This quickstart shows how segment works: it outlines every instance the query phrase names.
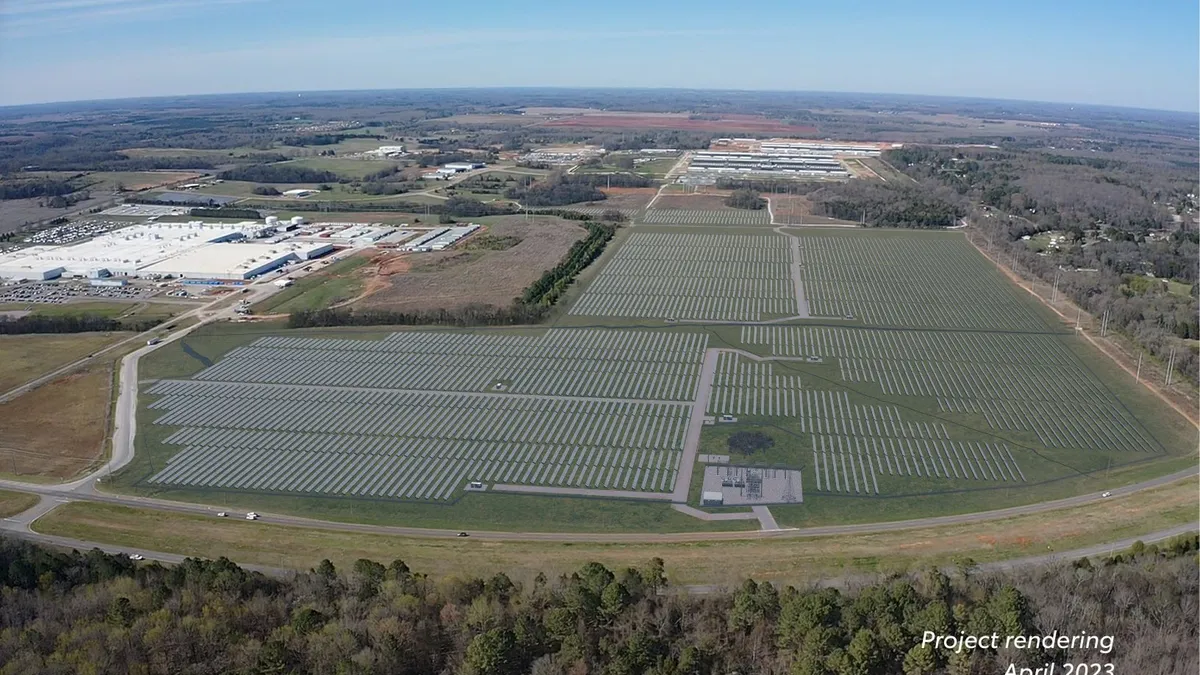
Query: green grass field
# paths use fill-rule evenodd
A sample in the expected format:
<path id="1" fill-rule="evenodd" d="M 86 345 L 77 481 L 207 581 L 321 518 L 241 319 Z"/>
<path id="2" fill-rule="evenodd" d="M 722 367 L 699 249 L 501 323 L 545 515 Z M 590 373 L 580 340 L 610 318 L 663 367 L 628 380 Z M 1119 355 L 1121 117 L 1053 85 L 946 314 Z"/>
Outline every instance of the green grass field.
<path id="1" fill-rule="evenodd" d="M 6 335 L 0 337 L 0 392 L 6 391 L 98 351 L 131 335 L 123 332 L 102 333 Z"/>
<path id="2" fill-rule="evenodd" d="M 414 570 L 432 574 L 486 576 L 503 570 L 519 582 L 531 583 L 533 572 L 568 573 L 593 560 L 615 569 L 638 565 L 653 557 L 663 558 L 671 584 L 736 584 L 746 577 L 797 584 L 848 574 L 911 572 L 931 566 L 947 566 L 966 556 L 979 563 L 1072 550 L 1118 539 L 1136 537 L 1194 521 L 1196 483 L 1194 479 L 1102 503 L 992 521 L 870 534 L 761 540 L 624 543 L 589 543 L 410 538 L 293 527 L 80 502 L 60 506 L 33 525 L 39 532 L 117 545 L 209 558 L 226 556 L 240 563 L 309 570 L 327 557 L 339 567 L 347 567 L 360 558 L 386 561 L 402 557 Z"/>
<path id="3" fill-rule="evenodd" d="M 352 298 L 362 289 L 362 279 L 352 273 L 371 259 L 364 255 L 354 255 L 346 258 L 298 280 L 291 286 L 252 307 L 254 314 L 282 314 L 297 311 L 322 309 Z"/>

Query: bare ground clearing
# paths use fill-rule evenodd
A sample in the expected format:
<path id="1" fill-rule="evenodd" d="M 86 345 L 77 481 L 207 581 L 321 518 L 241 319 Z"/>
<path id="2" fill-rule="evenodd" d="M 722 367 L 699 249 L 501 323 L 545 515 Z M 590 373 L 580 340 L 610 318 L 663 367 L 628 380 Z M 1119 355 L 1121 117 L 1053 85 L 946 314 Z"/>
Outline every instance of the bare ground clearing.
<path id="1" fill-rule="evenodd" d="M 373 264 L 360 269 L 367 278 L 365 291 L 353 306 L 378 310 L 409 311 L 433 309 L 451 309 L 471 304 L 506 306 L 545 271 L 558 263 L 573 243 L 584 236 L 585 230 L 574 222 L 543 216 L 532 217 L 527 221 L 518 215 L 496 219 L 480 233 L 494 237 L 515 237 L 522 241 L 506 250 L 450 250 L 426 253 L 382 253 Z"/>

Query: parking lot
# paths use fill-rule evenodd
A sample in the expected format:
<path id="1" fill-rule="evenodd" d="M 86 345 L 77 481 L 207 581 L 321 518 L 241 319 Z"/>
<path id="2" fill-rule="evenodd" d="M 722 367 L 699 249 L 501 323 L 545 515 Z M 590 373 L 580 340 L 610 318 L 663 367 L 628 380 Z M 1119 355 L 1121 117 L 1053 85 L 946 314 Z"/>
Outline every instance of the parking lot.
<path id="1" fill-rule="evenodd" d="M 187 215 L 191 207 L 135 204 L 123 204 L 101 212 L 101 215 L 130 217 L 174 216 Z"/>
<path id="2" fill-rule="evenodd" d="M 38 231 L 22 239 L 24 243 L 43 245 L 57 245 L 71 243 L 86 239 L 123 227 L 131 225 L 126 221 L 114 221 L 89 219 L 64 224 Z"/>
<path id="3" fill-rule="evenodd" d="M 144 299 L 154 294 L 157 289 L 141 286 L 106 286 L 96 287 L 81 283 L 32 283 L 0 289 L 0 304 L 19 303 L 60 304 L 70 300 L 83 298 L 92 299 L 108 299 L 131 300 Z"/>

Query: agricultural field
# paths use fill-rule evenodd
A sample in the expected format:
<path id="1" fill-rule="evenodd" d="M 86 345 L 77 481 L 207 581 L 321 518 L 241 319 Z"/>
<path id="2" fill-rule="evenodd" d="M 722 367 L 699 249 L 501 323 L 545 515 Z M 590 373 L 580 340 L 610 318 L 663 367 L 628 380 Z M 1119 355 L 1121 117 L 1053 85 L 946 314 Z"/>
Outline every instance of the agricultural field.
<path id="1" fill-rule="evenodd" d="M 101 333 L 7 335 L 0 336 L 0 392 L 5 392 L 102 349 L 128 337 L 130 333 L 113 332 Z"/>
<path id="2" fill-rule="evenodd" d="M 705 339 L 702 334 L 561 329 L 539 335 L 476 335 L 440 332 L 402 332 L 377 340 L 265 337 L 234 350 L 190 379 L 163 379 L 148 389 L 154 424 L 175 429 L 162 443 L 182 449 L 146 480 L 146 484 L 441 501 L 459 496 L 466 481 L 606 490 L 669 491 L 674 484 Z"/>
<path id="3" fill-rule="evenodd" d="M 570 315 L 720 321 L 755 321 L 797 314 L 797 304 L 791 272 L 791 255 L 786 237 L 778 235 L 686 234 L 634 231 L 569 311 Z"/>

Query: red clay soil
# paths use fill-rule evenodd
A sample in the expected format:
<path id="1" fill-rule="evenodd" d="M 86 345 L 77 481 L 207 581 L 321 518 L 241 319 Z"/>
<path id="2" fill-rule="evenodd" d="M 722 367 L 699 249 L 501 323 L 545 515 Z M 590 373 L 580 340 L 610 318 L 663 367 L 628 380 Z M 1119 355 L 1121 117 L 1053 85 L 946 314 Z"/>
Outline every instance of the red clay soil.
<path id="1" fill-rule="evenodd" d="M 777 120 L 771 120 L 751 115 L 728 115 L 716 120 L 648 114 L 630 114 L 611 113 L 600 115 L 582 115 L 563 118 L 545 122 L 540 126 L 603 129 L 665 129 L 691 131 L 804 134 L 811 134 L 817 131 L 814 127 L 789 125 Z"/>

